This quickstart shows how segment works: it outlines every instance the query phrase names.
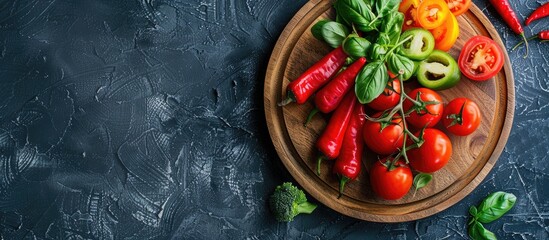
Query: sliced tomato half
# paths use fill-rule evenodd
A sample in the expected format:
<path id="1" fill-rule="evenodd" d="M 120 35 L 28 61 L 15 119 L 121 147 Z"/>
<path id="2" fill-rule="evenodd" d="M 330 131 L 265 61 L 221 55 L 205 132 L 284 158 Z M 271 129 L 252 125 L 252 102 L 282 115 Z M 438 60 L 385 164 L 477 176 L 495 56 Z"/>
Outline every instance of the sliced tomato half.
<path id="1" fill-rule="evenodd" d="M 498 44 L 490 38 L 483 36 L 474 36 L 467 41 L 460 53 L 458 61 L 458 65 L 463 75 L 472 80 L 479 81 L 485 81 L 492 78 L 500 71 L 503 66 L 504 58 L 503 52 Z"/>

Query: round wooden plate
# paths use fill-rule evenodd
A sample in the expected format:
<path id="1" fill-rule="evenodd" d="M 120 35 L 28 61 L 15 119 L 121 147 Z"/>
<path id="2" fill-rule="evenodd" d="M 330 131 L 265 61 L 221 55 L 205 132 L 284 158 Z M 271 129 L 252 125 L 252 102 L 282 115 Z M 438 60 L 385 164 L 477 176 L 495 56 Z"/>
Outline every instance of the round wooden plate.
<path id="1" fill-rule="evenodd" d="M 316 199 L 325 205 L 343 214 L 360 219 L 376 222 L 403 222 L 426 217 L 439 212 L 455 204 L 476 188 L 494 166 L 504 147 L 511 129 L 514 109 L 514 81 L 509 59 L 505 50 L 505 64 L 503 70 L 492 79 L 484 82 L 474 82 L 463 77 L 456 87 L 439 92 L 445 103 L 456 97 L 464 96 L 474 100 L 483 112 L 481 127 L 471 135 L 464 137 L 457 137 L 447 133 L 453 143 L 454 151 L 448 165 L 434 174 L 433 181 L 413 195 L 413 190 L 400 200 L 392 201 L 385 201 L 376 197 L 370 190 L 367 170 L 363 171 L 357 180 L 347 184 L 344 196 L 338 199 L 338 179 L 331 172 L 331 162 L 323 161 L 321 177 L 315 174 L 316 158 L 315 141 L 326 125 L 327 116 L 316 116 L 307 127 L 302 125 L 313 105 L 309 103 L 298 105 L 294 103 L 282 108 L 276 104 L 286 96 L 286 85 L 302 73 L 331 50 L 326 44 L 314 38 L 310 32 L 310 27 L 320 19 L 333 19 L 335 13 L 330 0 L 311 0 L 291 19 L 278 40 L 271 56 L 266 75 L 264 93 L 264 103 L 266 118 L 271 138 L 278 154 L 285 166 L 301 186 Z M 488 19 L 474 4 L 468 12 L 458 17 L 460 28 L 460 37 L 449 53 L 457 59 L 460 50 L 468 39 L 475 35 L 489 36 L 502 46 L 501 38 Z M 369 164 L 377 160 L 377 155 L 366 153 L 363 159 L 367 169 Z M 416 86 L 407 82 L 408 88 Z"/>

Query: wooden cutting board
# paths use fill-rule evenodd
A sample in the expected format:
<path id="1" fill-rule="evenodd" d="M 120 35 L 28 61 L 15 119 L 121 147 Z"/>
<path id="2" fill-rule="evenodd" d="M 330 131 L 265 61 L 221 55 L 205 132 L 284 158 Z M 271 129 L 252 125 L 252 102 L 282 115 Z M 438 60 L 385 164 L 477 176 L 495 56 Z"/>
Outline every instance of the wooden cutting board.
<path id="1" fill-rule="evenodd" d="M 321 19 L 334 19 L 335 13 L 332 7 L 333 1 L 325 0 L 311 0 L 292 18 L 279 38 L 271 56 L 266 75 L 264 89 L 264 109 L 271 139 L 280 158 L 293 177 L 310 195 L 323 204 L 343 214 L 360 219 L 376 222 L 403 222 L 426 217 L 439 212 L 455 204 L 474 190 L 488 174 L 498 159 L 505 145 L 511 129 L 514 110 L 514 82 L 510 60 L 500 37 L 494 27 L 482 12 L 475 5 L 471 6 L 470 11 L 458 17 L 460 28 L 460 37 L 449 53 L 457 59 L 460 50 L 469 38 L 476 35 L 483 35 L 491 37 L 505 50 L 505 65 L 501 72 L 492 79 L 484 82 L 475 82 L 463 77 L 456 87 L 439 92 L 445 103 L 456 97 L 468 97 L 478 104 L 483 115 L 481 126 L 471 136 L 459 137 L 447 133 L 453 143 L 454 152 L 447 166 L 434 174 L 433 181 L 414 195 L 413 190 L 400 200 L 388 201 L 377 198 L 371 190 L 367 170 L 363 171 L 356 181 L 347 184 L 344 196 L 338 199 L 338 178 L 331 173 L 332 162 L 327 161 L 323 163 L 321 177 L 315 174 L 317 152 L 314 143 L 326 125 L 329 116 L 317 115 L 307 127 L 302 124 L 313 107 L 311 102 L 301 105 L 293 104 L 283 107 L 276 106 L 286 95 L 286 85 L 302 73 L 331 50 L 329 46 L 313 37 L 310 31 L 311 26 Z M 362 159 L 366 168 L 379 157 L 367 151 Z M 417 87 L 417 83 L 406 83 L 406 89 Z M 439 123 L 437 128 L 442 129 Z"/>

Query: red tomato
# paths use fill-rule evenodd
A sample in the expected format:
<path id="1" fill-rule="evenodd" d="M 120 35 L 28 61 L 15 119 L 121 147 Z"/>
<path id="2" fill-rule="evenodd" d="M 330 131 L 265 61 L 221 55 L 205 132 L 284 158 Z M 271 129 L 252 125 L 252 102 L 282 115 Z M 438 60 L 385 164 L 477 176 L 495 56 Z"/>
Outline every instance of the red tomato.
<path id="1" fill-rule="evenodd" d="M 501 69 L 503 65 L 503 53 L 499 45 L 489 38 L 484 36 L 474 36 L 466 42 L 459 55 L 458 64 L 461 71 L 467 78 L 477 81 L 485 81 L 495 76 Z"/>
<path id="2" fill-rule="evenodd" d="M 432 33 L 435 40 L 435 49 L 440 49 L 438 50 L 446 51 L 450 50 L 456 41 L 459 35 L 459 31 L 460 29 L 456 17 L 450 14 L 442 25 L 436 28 L 429 30 Z"/>
<path id="3" fill-rule="evenodd" d="M 418 8 L 417 13 L 418 17 L 417 19 L 419 23 L 423 28 L 428 29 L 433 29 L 442 25 L 446 20 L 446 19 L 451 13 L 445 1 L 441 0 L 422 0 Z"/>
<path id="4" fill-rule="evenodd" d="M 481 121 L 481 113 L 479 108 L 476 103 L 469 99 L 465 98 L 456 98 L 449 102 L 446 106 L 444 110 L 442 121 L 445 128 L 450 132 L 455 135 L 461 136 L 465 136 L 470 134 L 476 130 L 479 126 Z"/>
<path id="5" fill-rule="evenodd" d="M 375 110 L 382 111 L 392 108 L 397 105 L 400 99 L 400 95 L 401 91 L 400 81 L 397 79 L 394 80 L 389 82 L 383 93 L 381 94 L 375 99 L 372 102 L 368 103 L 368 106 Z"/>
<path id="6" fill-rule="evenodd" d="M 373 151 L 381 155 L 388 155 L 394 152 L 403 145 L 404 141 L 403 134 L 403 124 L 402 120 L 396 113 L 390 123 L 383 123 L 367 120 L 363 127 L 363 136 L 365 144 Z M 372 116 L 376 118 L 381 117 L 381 113 L 377 113 Z"/>
<path id="7" fill-rule="evenodd" d="M 419 6 L 419 0 L 403 0 L 400 4 L 398 10 L 402 13 L 404 14 L 404 22 L 402 26 L 403 31 L 416 27 L 421 27 L 417 20 L 417 9 Z"/>
<path id="8" fill-rule="evenodd" d="M 409 116 L 405 120 L 412 125 L 417 128 L 429 127 L 433 127 L 439 122 L 442 117 L 443 111 L 443 105 L 441 96 L 433 90 L 426 88 L 418 88 L 411 91 L 408 95 L 412 98 L 419 102 L 419 105 L 415 105 L 413 102 L 408 99 L 405 100 L 403 104 L 404 111 L 407 113 L 410 112 Z"/>
<path id="9" fill-rule="evenodd" d="M 458 16 L 462 14 L 468 10 L 471 5 L 472 0 L 445 0 L 448 6 L 448 7 L 453 14 L 454 16 Z"/>
<path id="10" fill-rule="evenodd" d="M 370 170 L 370 181 L 372 189 L 376 195 L 384 199 L 389 200 L 395 200 L 401 198 L 407 194 L 411 187 L 413 182 L 413 177 L 411 169 L 404 162 L 399 160 L 397 163 L 395 163 L 394 169 L 389 170 L 386 166 L 381 163 L 387 161 L 385 160 L 376 161 Z M 390 165 L 390 162 L 386 163 Z"/>
<path id="11" fill-rule="evenodd" d="M 435 172 L 445 166 L 451 157 L 452 151 L 452 145 L 450 140 L 442 131 L 431 128 L 425 128 L 423 137 L 424 141 L 421 147 L 412 149 L 406 152 L 410 163 L 411 167 L 420 172 L 429 173 Z M 416 134 L 417 137 L 420 134 Z"/>

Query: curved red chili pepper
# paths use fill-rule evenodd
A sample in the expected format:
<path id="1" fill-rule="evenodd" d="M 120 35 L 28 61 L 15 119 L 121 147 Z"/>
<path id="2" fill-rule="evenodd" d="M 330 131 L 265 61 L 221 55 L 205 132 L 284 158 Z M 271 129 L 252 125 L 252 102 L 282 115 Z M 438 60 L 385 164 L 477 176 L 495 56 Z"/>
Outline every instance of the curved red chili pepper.
<path id="1" fill-rule="evenodd" d="M 365 117 L 364 108 L 361 104 L 357 104 L 353 112 L 349 125 L 346 130 L 344 137 L 340 154 L 336 160 L 332 171 L 340 177 L 339 194 L 338 198 L 340 198 L 343 193 L 345 185 L 348 181 L 356 179 L 361 170 L 362 155 L 364 146 L 364 141 L 361 133 L 365 122 Z"/>
<path id="2" fill-rule="evenodd" d="M 511 29 L 517 34 L 521 35 L 525 43 L 526 47 L 526 53 L 525 58 L 528 54 L 528 43 L 526 38 L 524 34 L 524 31 L 520 22 L 517 17 L 508 0 L 489 0 L 499 14 Z"/>
<path id="3" fill-rule="evenodd" d="M 345 132 L 350 121 L 353 109 L 357 102 L 356 97 L 354 91 L 349 91 L 346 95 L 340 106 L 335 110 L 322 134 L 318 139 L 316 143 L 316 148 L 320 151 L 321 155 L 317 161 L 317 174 L 320 175 L 320 166 L 321 162 L 325 159 L 334 159 L 338 157 L 340 152 L 343 139 Z"/>
<path id="4" fill-rule="evenodd" d="M 345 95 L 354 85 L 356 77 L 358 73 L 366 63 L 366 59 L 362 57 L 355 61 L 355 62 L 342 72 L 339 74 L 325 86 L 316 93 L 314 99 L 316 108 L 320 111 L 324 113 L 328 113 L 336 109 L 343 99 Z"/>
<path id="5" fill-rule="evenodd" d="M 305 103 L 309 97 L 321 87 L 327 83 L 334 74 L 338 72 L 340 68 L 344 65 L 347 56 L 341 47 L 339 47 L 333 50 L 312 66 L 296 79 L 288 84 L 287 89 L 287 98 L 278 104 L 279 106 L 283 106 L 293 102 L 300 104 Z"/>
<path id="6" fill-rule="evenodd" d="M 539 7 L 533 12 L 531 14 L 526 20 L 524 25 L 528 25 L 533 21 L 549 16 L 549 2 L 548 2 Z"/>

